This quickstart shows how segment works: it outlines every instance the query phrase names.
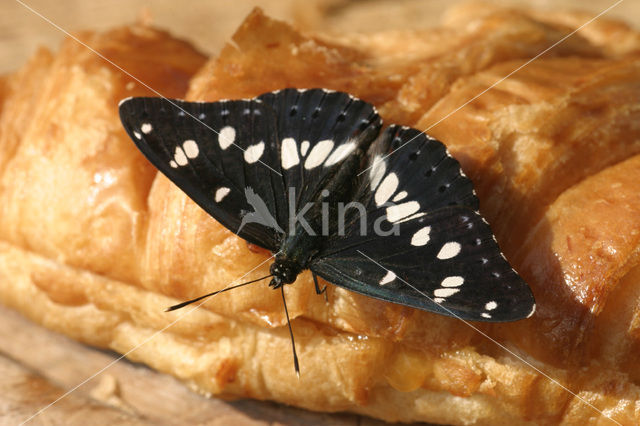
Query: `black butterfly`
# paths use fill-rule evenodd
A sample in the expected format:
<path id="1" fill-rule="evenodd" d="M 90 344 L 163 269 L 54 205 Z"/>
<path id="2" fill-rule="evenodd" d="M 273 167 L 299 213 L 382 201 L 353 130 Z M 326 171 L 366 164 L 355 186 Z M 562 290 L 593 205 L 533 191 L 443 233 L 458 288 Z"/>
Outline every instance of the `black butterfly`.
<path id="1" fill-rule="evenodd" d="M 120 118 L 131 139 L 151 162 L 208 213 L 242 238 L 277 254 L 271 267 L 270 286 L 276 289 L 294 282 L 301 271 L 311 269 L 318 293 L 322 293 L 315 276 L 352 291 L 396 303 L 467 320 L 490 321 L 512 321 L 530 316 L 536 307 L 530 289 L 504 258 L 489 226 L 478 211 L 478 201 L 471 182 L 442 143 L 411 128 L 391 125 L 380 134 L 382 122 L 374 107 L 346 93 L 317 89 L 310 90 L 285 89 L 246 100 L 226 100 L 209 103 L 150 98 L 128 98 L 120 103 Z M 387 157 L 390 152 L 410 141 L 409 145 Z M 200 298 L 171 307 L 181 307 Z"/>

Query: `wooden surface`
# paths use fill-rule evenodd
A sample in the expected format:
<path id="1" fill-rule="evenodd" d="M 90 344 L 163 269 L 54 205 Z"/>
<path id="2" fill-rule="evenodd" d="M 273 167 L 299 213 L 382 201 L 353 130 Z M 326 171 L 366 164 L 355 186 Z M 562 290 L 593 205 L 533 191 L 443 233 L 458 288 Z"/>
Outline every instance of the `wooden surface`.
<path id="1" fill-rule="evenodd" d="M 98 350 L 85 346 L 30 322 L 17 313 L 0 306 L 0 424 L 19 424 L 97 372 L 110 365 L 107 369 L 78 388 L 32 420 L 30 424 L 149 424 L 264 425 L 268 424 L 379 425 L 384 423 L 352 415 L 313 413 L 266 402 L 250 401 L 226 402 L 197 395 L 177 380 L 124 360 L 116 362 L 118 354 Z M 215 54 L 254 5 L 258 3 L 272 16 L 295 22 L 301 27 L 338 31 L 346 29 L 369 31 L 383 29 L 385 20 L 383 14 L 405 15 L 406 28 L 435 26 L 447 6 L 456 2 L 440 0 L 428 1 L 410 0 L 402 1 L 348 2 L 336 0 L 328 2 L 314 1 L 305 2 L 303 6 L 294 0 L 269 0 L 260 2 L 249 0 L 192 0 L 187 3 L 169 1 L 118 0 L 85 2 L 78 0 L 48 2 L 44 0 L 26 0 L 28 5 L 54 23 L 67 30 L 104 29 L 151 17 L 160 26 L 170 29 L 174 34 L 192 41 L 206 53 Z M 4 0 L 0 10 L 0 73 L 18 69 L 41 44 L 54 50 L 64 36 L 62 32 L 17 1 Z M 597 14 L 615 2 L 607 0 L 594 0 L 587 4 L 578 0 L 548 1 L 509 0 L 500 3 L 536 5 L 542 7 L 580 7 Z M 640 1 L 625 0 L 607 15 L 621 18 L 640 26 Z M 357 21 L 368 25 L 351 26 L 351 17 L 357 15 L 362 17 Z M 384 9 L 367 7 L 373 4 L 387 4 Z M 421 14 L 412 13 L 418 8 L 422 10 Z"/>

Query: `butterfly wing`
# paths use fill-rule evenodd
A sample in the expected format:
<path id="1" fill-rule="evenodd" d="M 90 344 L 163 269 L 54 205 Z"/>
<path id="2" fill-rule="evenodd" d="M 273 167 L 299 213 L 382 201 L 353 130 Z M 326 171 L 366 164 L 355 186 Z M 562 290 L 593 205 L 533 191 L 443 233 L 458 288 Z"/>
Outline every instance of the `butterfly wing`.
<path id="1" fill-rule="evenodd" d="M 289 209 L 289 192 L 294 193 L 296 204 L 313 199 L 328 179 L 349 155 L 365 150 L 378 133 L 380 120 L 373 107 L 346 94 L 319 89 L 307 90 L 287 89 L 248 100 L 210 102 L 188 102 L 158 98 L 129 98 L 120 103 L 120 118 L 128 134 L 147 158 L 201 207 L 222 224 L 248 241 L 275 252 L 288 228 L 289 217 L 296 208 Z"/>
<path id="2" fill-rule="evenodd" d="M 362 229 L 361 212 L 346 216 L 343 236 L 338 233 L 328 237 L 322 250 L 313 260 L 309 269 L 330 282 L 348 289 L 385 300 L 468 320 L 493 321 L 510 321 L 527 317 L 533 312 L 534 302 L 530 289 L 504 258 L 489 226 L 477 211 L 478 202 L 469 179 L 464 176 L 457 161 L 448 154 L 444 145 L 414 129 L 390 126 L 370 148 L 369 168 L 364 172 L 354 199 L 365 206 L 366 220 Z M 408 146 L 385 158 L 387 153 L 409 141 Z"/>
<path id="3" fill-rule="evenodd" d="M 373 106 L 346 93 L 331 91 L 324 89 L 286 89 L 263 94 L 257 98 L 277 112 L 278 120 L 277 132 L 280 139 L 281 164 L 287 191 L 291 194 L 295 192 L 295 211 L 299 211 L 301 206 L 317 198 L 320 192 L 346 159 L 353 155 L 363 155 L 378 134 L 381 126 L 381 120 Z"/>
<path id="4" fill-rule="evenodd" d="M 225 226 L 250 242 L 271 250 L 276 250 L 279 232 L 273 222 L 280 223 L 286 219 L 279 213 L 287 210 L 281 195 L 284 187 L 278 164 L 277 151 L 269 148 L 277 144 L 275 137 L 275 117 L 270 108 L 255 100 L 227 101 L 208 103 L 187 102 L 160 98 L 130 98 L 120 102 L 120 117 L 126 131 L 145 156 L 164 174 L 206 211 Z M 261 208 L 271 213 L 272 221 L 243 223 L 243 217 Z M 263 203 L 256 208 L 256 201 L 251 198 L 258 194 Z"/>

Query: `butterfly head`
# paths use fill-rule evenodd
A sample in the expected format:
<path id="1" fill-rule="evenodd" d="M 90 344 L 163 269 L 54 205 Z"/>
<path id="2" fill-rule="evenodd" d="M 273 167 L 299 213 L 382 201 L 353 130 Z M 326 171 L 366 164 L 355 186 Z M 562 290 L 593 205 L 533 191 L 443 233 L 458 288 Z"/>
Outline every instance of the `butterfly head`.
<path id="1" fill-rule="evenodd" d="M 277 257 L 271 266 L 270 271 L 273 277 L 269 285 L 275 289 L 276 289 L 286 284 L 290 284 L 294 282 L 301 271 L 301 268 L 296 263 L 284 258 Z"/>

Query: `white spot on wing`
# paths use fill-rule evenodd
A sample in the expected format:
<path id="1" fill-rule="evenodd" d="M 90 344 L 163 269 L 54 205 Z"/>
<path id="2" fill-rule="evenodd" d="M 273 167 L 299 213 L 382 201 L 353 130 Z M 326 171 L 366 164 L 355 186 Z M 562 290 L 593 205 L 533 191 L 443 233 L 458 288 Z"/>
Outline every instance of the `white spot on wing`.
<path id="1" fill-rule="evenodd" d="M 396 274 L 394 272 L 390 271 L 388 271 L 386 275 L 383 277 L 379 283 L 379 285 L 383 285 L 387 284 L 392 281 L 396 278 Z"/>
<path id="2" fill-rule="evenodd" d="M 400 191 L 392 200 L 393 202 L 397 202 L 403 200 L 409 194 L 405 191 Z"/>
<path id="3" fill-rule="evenodd" d="M 445 300 L 442 298 L 437 297 L 433 299 L 434 302 L 439 304 L 443 302 Z"/>
<path id="4" fill-rule="evenodd" d="M 309 148 L 310 144 L 308 140 L 306 140 L 301 143 L 300 151 L 302 156 L 304 156 L 306 155 Z"/>
<path id="5" fill-rule="evenodd" d="M 336 148 L 330 156 L 329 156 L 324 164 L 325 167 L 331 166 L 341 161 L 349 155 L 356 148 L 356 144 L 354 142 L 350 142 L 341 145 Z"/>
<path id="6" fill-rule="evenodd" d="M 178 166 L 178 164 L 173 160 L 171 160 L 170 163 L 169 163 L 172 168 L 177 168 Z"/>
<path id="7" fill-rule="evenodd" d="M 218 189 L 217 189 L 215 193 L 215 202 L 221 202 L 230 192 L 230 188 L 226 187 L 222 187 Z"/>
<path id="8" fill-rule="evenodd" d="M 382 181 L 379 186 L 376 190 L 375 195 L 375 201 L 377 206 L 380 206 L 389 200 L 394 193 L 397 189 L 399 182 L 396 173 L 389 173 Z"/>
<path id="9" fill-rule="evenodd" d="M 397 205 L 391 206 L 386 209 L 387 220 L 393 223 L 398 221 L 404 218 L 417 212 L 420 208 L 419 202 L 414 201 L 410 201 Z"/>
<path id="10" fill-rule="evenodd" d="M 313 147 L 306 160 L 304 165 L 305 169 L 311 169 L 323 163 L 333 148 L 334 144 L 333 140 L 327 139 L 319 142 Z"/>
<path id="11" fill-rule="evenodd" d="M 153 128 L 151 124 L 149 123 L 143 123 L 141 127 L 141 131 L 145 134 L 147 134 L 151 132 Z"/>
<path id="12" fill-rule="evenodd" d="M 431 228 L 430 226 L 426 226 L 421 229 L 414 234 L 411 240 L 411 245 L 416 246 L 423 246 L 427 244 L 429 242 L 430 238 L 430 234 Z"/>
<path id="13" fill-rule="evenodd" d="M 493 317 L 489 314 L 484 312 L 480 314 L 482 315 L 481 316 L 484 318 L 485 318 L 489 319 Z"/>
<path id="14" fill-rule="evenodd" d="M 265 145 L 263 141 L 262 141 L 257 144 L 249 146 L 244 153 L 244 158 L 247 163 L 250 164 L 257 162 L 261 157 L 264 151 Z"/>
<path id="15" fill-rule="evenodd" d="M 459 276 L 449 276 L 442 281 L 441 284 L 442 287 L 457 287 L 461 286 L 464 282 L 463 278 Z"/>
<path id="16" fill-rule="evenodd" d="M 377 155 L 374 158 L 373 165 L 369 171 L 370 187 L 372 191 L 375 190 L 382 179 L 386 171 L 386 163 L 381 156 Z"/>
<path id="17" fill-rule="evenodd" d="M 218 141 L 221 149 L 225 150 L 235 142 L 236 132 L 234 128 L 230 126 L 224 126 L 220 131 L 218 137 Z"/>
<path id="18" fill-rule="evenodd" d="M 455 288 L 439 288 L 441 289 L 436 289 L 433 294 L 437 297 L 445 298 L 450 296 L 459 292 L 459 289 Z"/>
<path id="19" fill-rule="evenodd" d="M 489 310 L 487 311 L 494 310 L 496 307 L 497 309 L 498 304 L 494 301 L 489 301 L 485 306 L 485 310 Z"/>
<path id="20" fill-rule="evenodd" d="M 180 166 L 184 166 L 189 163 L 188 162 L 187 158 L 182 148 L 178 146 L 177 146 L 175 150 L 174 157 L 174 161 Z"/>
<path id="21" fill-rule="evenodd" d="M 456 242 L 449 242 L 443 245 L 443 246 L 437 255 L 437 258 L 443 260 L 452 258 L 456 256 L 460 253 L 461 249 L 461 245 Z"/>
<path id="22" fill-rule="evenodd" d="M 136 131 L 133 132 L 133 133 L 135 137 L 139 140 L 141 139 L 141 134 Z"/>
<path id="23" fill-rule="evenodd" d="M 183 143 L 182 147 L 185 153 L 188 158 L 192 159 L 197 157 L 199 153 L 199 149 L 197 143 L 193 140 L 187 140 Z"/>
<path id="24" fill-rule="evenodd" d="M 282 140 L 281 155 L 281 163 L 284 170 L 288 169 L 296 165 L 300 162 L 297 150 L 296 141 L 292 138 L 286 138 Z"/>

